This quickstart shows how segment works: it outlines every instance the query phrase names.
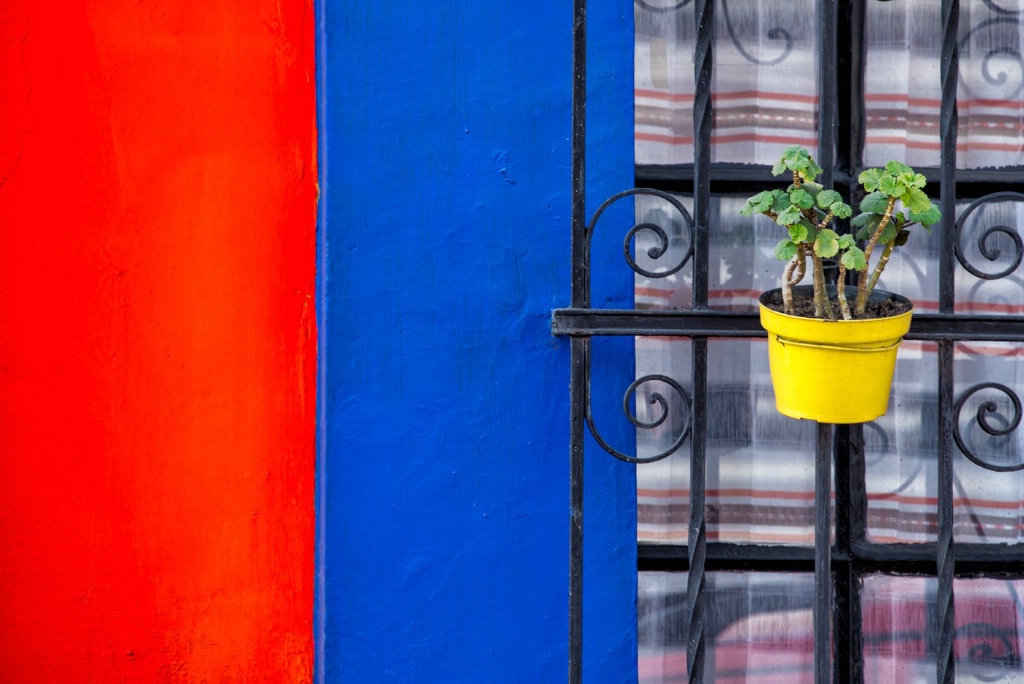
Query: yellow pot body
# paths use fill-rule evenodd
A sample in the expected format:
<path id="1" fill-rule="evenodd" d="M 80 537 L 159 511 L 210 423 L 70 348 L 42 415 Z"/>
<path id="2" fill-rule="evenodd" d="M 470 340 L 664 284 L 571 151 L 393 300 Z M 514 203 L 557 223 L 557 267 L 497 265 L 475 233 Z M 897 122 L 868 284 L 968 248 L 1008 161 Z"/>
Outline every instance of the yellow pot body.
<path id="1" fill-rule="evenodd" d="M 781 314 L 760 304 L 760 319 L 762 326 L 768 333 L 769 363 L 778 412 L 789 417 L 814 420 L 823 423 L 847 424 L 868 422 L 886 414 L 898 347 L 909 329 L 912 311 L 888 318 L 830 321 Z M 875 291 L 875 297 L 899 296 Z"/>

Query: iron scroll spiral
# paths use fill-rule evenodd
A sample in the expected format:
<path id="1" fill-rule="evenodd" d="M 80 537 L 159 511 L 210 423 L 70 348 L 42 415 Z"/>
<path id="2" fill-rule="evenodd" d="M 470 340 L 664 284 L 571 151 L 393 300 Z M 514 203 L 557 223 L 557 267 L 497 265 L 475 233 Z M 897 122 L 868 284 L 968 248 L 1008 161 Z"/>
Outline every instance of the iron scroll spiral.
<path id="1" fill-rule="evenodd" d="M 685 424 L 677 437 L 669 448 L 651 456 L 646 457 L 630 456 L 619 451 L 610 445 L 600 434 L 596 428 L 592 414 L 588 381 L 586 412 L 586 421 L 595 440 L 605 450 L 618 459 L 635 464 L 649 463 L 665 459 L 680 448 L 689 434 L 692 414 L 690 398 L 682 387 L 672 378 L 658 374 L 652 374 L 636 379 L 627 389 L 623 398 L 623 409 L 630 422 L 638 429 L 653 429 L 664 423 L 670 413 L 669 404 L 664 395 L 658 392 L 651 393 L 648 400 L 651 405 L 657 405 L 661 412 L 651 421 L 642 421 L 630 409 L 629 403 L 638 388 L 648 382 L 659 381 L 669 385 L 679 396 L 685 409 Z"/>
<path id="2" fill-rule="evenodd" d="M 997 414 L 1000 405 L 991 400 L 982 402 L 977 409 L 975 420 L 984 432 L 995 437 L 1003 437 L 1012 433 L 1019 427 L 1022 416 L 1022 406 L 1020 398 L 1012 389 L 999 383 L 982 383 L 969 388 L 959 397 L 954 406 L 954 438 L 958 447 L 967 458 L 977 465 L 988 470 L 998 472 L 1012 472 L 1024 470 L 1024 462 L 1010 465 L 994 464 L 984 460 L 969 449 L 961 432 L 960 425 L 960 417 L 967 400 L 981 390 L 992 389 L 1002 393 L 1010 400 L 1013 406 L 1013 414 L 1003 427 L 994 426 L 988 418 L 989 414 Z"/>
<path id="3" fill-rule="evenodd" d="M 1016 98 L 1024 87 L 1024 58 L 1016 41 L 1002 46 L 990 46 L 981 59 L 980 66 L 981 77 L 991 86 L 1007 86 L 1006 90 L 1000 94 L 1001 99 L 1011 100 Z M 999 27 L 1009 27 L 1013 30 L 1006 33 L 1017 35 L 1021 25 L 1020 12 L 1002 8 L 990 0 L 983 0 L 984 3 L 996 16 L 976 24 L 959 40 L 959 48 L 966 53 L 969 49 L 973 37 L 987 33 L 999 33 Z M 1013 84 L 1010 83 L 1010 77 L 1005 67 L 996 72 L 993 67 L 994 61 L 1000 58 L 1004 60 L 1008 59 L 1016 64 L 1017 78 Z M 961 84 L 974 96 L 967 79 L 961 75 Z"/>
<path id="4" fill-rule="evenodd" d="M 795 42 L 791 33 L 781 26 L 768 29 L 766 36 L 771 41 L 782 41 L 781 53 L 772 59 L 761 59 L 756 57 L 747 50 L 736 31 L 733 25 L 726 0 L 721 0 L 722 13 L 729 38 L 740 54 L 749 62 L 756 65 L 771 66 L 777 65 L 785 61 L 792 53 Z M 694 0 L 678 0 L 673 4 L 662 6 L 655 5 L 648 0 L 634 0 L 635 5 L 653 14 L 665 14 L 674 12 L 690 5 Z"/>
<path id="5" fill-rule="evenodd" d="M 657 374 L 648 375 L 635 379 L 627 389 L 623 398 L 623 410 L 630 423 L 637 429 L 652 430 L 664 424 L 670 414 L 670 405 L 665 395 L 659 392 L 650 393 L 648 400 L 651 405 L 658 407 L 658 414 L 651 420 L 642 420 L 630 409 L 630 401 L 642 385 L 652 382 L 663 382 L 680 398 L 685 423 L 669 448 L 651 456 L 643 457 L 628 455 L 614 448 L 602 437 L 595 424 L 592 411 L 590 379 L 590 356 L 588 347 L 585 362 L 587 368 L 585 418 L 593 437 L 602 448 L 618 459 L 632 463 L 648 463 L 664 459 L 679 449 L 689 434 L 692 413 L 690 398 L 680 384 L 668 376 Z M 664 278 L 679 272 L 693 256 L 693 221 L 688 211 L 677 198 L 667 192 L 646 188 L 632 188 L 619 193 L 606 200 L 595 212 L 588 226 L 586 236 L 588 271 L 591 243 L 598 222 L 605 210 L 619 200 L 630 196 L 647 195 L 658 197 L 669 203 L 680 215 L 689 234 L 689 246 L 679 261 L 662 270 L 652 271 L 640 266 L 632 256 L 631 249 L 635 236 L 642 231 L 651 231 L 657 238 L 658 244 L 648 249 L 647 254 L 651 259 L 658 260 L 668 252 L 670 245 L 669 235 L 662 226 L 648 222 L 636 223 L 626 234 L 623 244 L 624 258 L 634 272 L 647 278 Z"/>
<path id="6" fill-rule="evenodd" d="M 1014 253 L 1012 262 L 1007 268 L 995 273 L 984 273 L 968 262 L 961 246 L 962 231 L 968 219 L 976 210 L 987 204 L 1006 201 L 1024 202 L 1024 194 L 1010 191 L 1003 191 L 990 194 L 976 200 L 970 204 L 957 221 L 955 227 L 955 253 L 960 264 L 975 277 L 986 280 L 1000 279 L 1013 273 L 1020 265 L 1024 256 L 1024 241 L 1017 230 L 1005 225 L 997 225 L 986 228 L 978 238 L 978 248 L 982 256 L 991 261 L 996 261 L 1002 253 L 996 248 L 990 247 L 989 241 L 997 232 L 1006 235 L 1014 244 Z"/>
<path id="7" fill-rule="evenodd" d="M 1018 16 L 1022 12 L 1018 9 L 1011 9 L 1002 7 L 994 0 L 982 0 L 982 3 L 994 13 L 1009 16 Z"/>
<path id="8" fill-rule="evenodd" d="M 677 10 L 690 4 L 694 0 L 678 0 L 674 5 L 660 6 L 654 5 L 644 0 L 634 0 L 636 5 L 644 9 L 653 13 L 669 13 Z"/>
<path id="9" fill-rule="evenodd" d="M 629 196 L 648 195 L 659 197 L 671 204 L 682 217 L 689 232 L 689 246 L 679 263 L 661 271 L 650 271 L 640 266 L 632 256 L 630 248 L 634 236 L 639 232 L 644 230 L 653 232 L 661 243 L 648 250 L 647 255 L 654 260 L 661 258 L 669 249 L 669 236 L 661 226 L 647 222 L 634 225 L 626 234 L 623 246 L 624 256 L 631 269 L 638 274 L 650 278 L 665 278 L 681 270 L 692 257 L 694 252 L 693 239 L 693 221 L 688 211 L 677 198 L 666 192 L 648 188 L 634 188 L 619 193 L 609 198 L 598 208 L 587 227 L 587 259 L 589 263 L 591 241 L 598 221 L 607 208 L 619 200 Z"/>

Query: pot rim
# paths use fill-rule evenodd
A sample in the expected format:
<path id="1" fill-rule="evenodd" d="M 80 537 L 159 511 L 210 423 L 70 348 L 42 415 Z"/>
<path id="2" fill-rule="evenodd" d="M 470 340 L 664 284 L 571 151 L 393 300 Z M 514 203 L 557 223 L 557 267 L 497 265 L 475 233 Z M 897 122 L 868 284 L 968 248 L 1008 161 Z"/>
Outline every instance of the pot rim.
<path id="1" fill-rule="evenodd" d="M 879 318 L 866 318 L 847 320 L 840 318 L 834 321 L 810 316 L 802 316 L 787 314 L 773 309 L 765 305 L 763 300 L 773 292 L 781 292 L 781 286 L 763 292 L 758 298 L 758 304 L 760 309 L 770 312 L 772 316 L 776 316 L 797 321 L 819 321 L 830 324 L 861 324 L 896 319 L 902 316 L 910 316 L 914 311 L 914 304 L 909 298 L 894 292 L 878 289 L 873 290 L 868 301 L 876 302 L 885 301 L 890 299 L 910 305 L 910 310 L 896 315 Z M 813 293 L 813 285 L 799 285 L 793 287 L 794 293 Z M 844 286 L 849 299 L 851 295 L 856 298 L 857 286 Z M 836 292 L 836 285 L 826 285 L 826 291 L 831 294 Z"/>

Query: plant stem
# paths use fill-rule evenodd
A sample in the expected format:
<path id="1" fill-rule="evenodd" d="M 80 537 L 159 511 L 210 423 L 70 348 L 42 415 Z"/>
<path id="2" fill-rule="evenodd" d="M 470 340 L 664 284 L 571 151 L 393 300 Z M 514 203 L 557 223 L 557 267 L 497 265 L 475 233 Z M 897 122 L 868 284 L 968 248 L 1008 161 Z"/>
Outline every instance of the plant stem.
<path id="1" fill-rule="evenodd" d="M 846 268 L 840 260 L 837 285 L 837 295 L 839 302 L 842 315 L 844 320 L 851 320 L 853 317 L 850 310 L 846 295 L 845 286 Z"/>
<path id="2" fill-rule="evenodd" d="M 882 233 L 887 226 L 891 218 L 896 199 L 893 197 L 889 197 L 887 207 L 879 224 L 864 250 L 865 262 L 869 265 L 872 252 Z M 856 308 L 857 315 L 863 314 L 867 300 L 867 284 L 869 277 L 867 268 L 860 273 L 858 281 L 858 290 Z"/>
<path id="3" fill-rule="evenodd" d="M 820 257 L 812 253 L 814 293 L 815 316 L 819 318 L 826 318 L 833 321 L 835 320 L 835 314 L 825 290 L 822 261 Z"/>
<path id="4" fill-rule="evenodd" d="M 886 245 L 880 258 L 866 285 L 865 302 L 873 291 L 878 281 L 888 262 L 893 249 L 893 243 Z"/>
<path id="5" fill-rule="evenodd" d="M 806 253 L 803 245 L 797 246 L 797 252 L 785 268 L 781 287 L 785 314 L 795 315 L 795 310 L 793 304 L 792 288 L 802 280 L 805 274 L 806 266 Z"/>

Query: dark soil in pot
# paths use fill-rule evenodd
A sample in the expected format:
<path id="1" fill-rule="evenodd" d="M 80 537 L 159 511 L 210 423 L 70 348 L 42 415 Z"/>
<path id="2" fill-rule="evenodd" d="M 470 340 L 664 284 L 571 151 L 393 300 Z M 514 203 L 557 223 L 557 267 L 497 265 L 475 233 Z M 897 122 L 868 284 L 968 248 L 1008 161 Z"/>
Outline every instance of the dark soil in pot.
<path id="1" fill-rule="evenodd" d="M 859 320 L 891 317 L 905 313 L 911 309 L 912 305 L 906 300 L 876 297 L 877 290 L 868 301 L 865 311 L 862 315 L 854 315 L 854 320 Z M 814 318 L 814 306 L 813 297 L 797 288 L 794 292 L 793 300 L 796 316 L 810 318 Z M 773 290 L 764 294 L 760 299 L 765 306 L 779 313 L 784 313 L 781 290 Z M 837 319 L 842 320 L 837 296 L 832 291 L 830 298 Z M 855 307 L 855 294 L 852 298 L 848 293 L 848 303 L 852 312 Z"/>

